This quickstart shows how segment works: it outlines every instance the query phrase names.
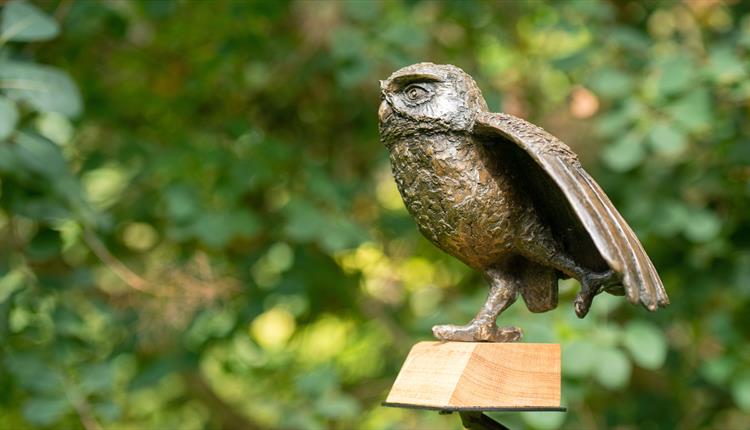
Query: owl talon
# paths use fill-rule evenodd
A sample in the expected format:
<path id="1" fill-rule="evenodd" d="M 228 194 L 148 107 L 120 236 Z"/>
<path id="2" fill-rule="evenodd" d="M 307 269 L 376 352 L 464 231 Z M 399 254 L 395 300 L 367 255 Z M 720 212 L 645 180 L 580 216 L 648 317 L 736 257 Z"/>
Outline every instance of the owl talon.
<path id="1" fill-rule="evenodd" d="M 575 314 L 580 318 L 584 318 L 588 313 L 593 301 L 594 297 L 606 288 L 615 285 L 619 282 L 618 274 L 614 270 L 610 270 L 600 273 L 589 273 L 582 277 L 582 286 L 581 290 L 576 297 L 574 301 Z"/>
<path id="2" fill-rule="evenodd" d="M 522 332 L 520 328 L 514 327 L 497 327 L 494 322 L 482 323 L 473 321 L 465 326 L 449 325 L 437 325 L 432 328 L 433 334 L 437 339 L 445 341 L 480 342 L 512 342 L 520 340 L 522 336 Z"/>

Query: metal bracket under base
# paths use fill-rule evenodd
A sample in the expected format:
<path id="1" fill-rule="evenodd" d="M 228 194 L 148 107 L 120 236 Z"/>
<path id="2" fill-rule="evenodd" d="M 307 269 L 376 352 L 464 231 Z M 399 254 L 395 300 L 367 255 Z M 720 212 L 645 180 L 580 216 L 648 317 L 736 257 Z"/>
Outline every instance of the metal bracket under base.
<path id="1" fill-rule="evenodd" d="M 381 402 L 382 406 L 415 409 L 436 410 L 442 415 L 458 412 L 464 427 L 469 430 L 510 430 L 508 427 L 488 416 L 483 413 L 490 411 L 504 412 L 525 412 L 534 411 L 557 412 L 566 412 L 567 408 L 557 407 L 508 407 L 488 408 L 466 407 L 459 407 L 447 409 L 438 407 L 386 402 Z"/>
<path id="2" fill-rule="evenodd" d="M 508 427 L 486 415 L 480 411 L 459 411 L 460 418 L 464 427 L 469 430 L 510 430 Z M 453 411 L 445 411 L 440 414 L 451 414 Z"/>

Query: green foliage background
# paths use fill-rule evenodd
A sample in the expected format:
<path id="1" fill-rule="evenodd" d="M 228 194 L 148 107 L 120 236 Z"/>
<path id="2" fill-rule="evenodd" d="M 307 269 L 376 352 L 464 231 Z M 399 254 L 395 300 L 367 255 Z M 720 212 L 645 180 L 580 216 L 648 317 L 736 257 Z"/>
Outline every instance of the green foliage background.
<path id="1" fill-rule="evenodd" d="M 457 416 L 379 407 L 411 344 L 428 337 L 432 323 L 467 321 L 484 299 L 486 288 L 481 278 L 422 239 L 398 198 L 377 133 L 378 80 L 417 60 L 456 64 L 475 76 L 492 110 L 512 112 L 544 126 L 570 144 L 633 226 L 659 269 L 673 304 L 653 315 L 614 297 L 598 297 L 589 318 L 577 320 L 570 306 L 578 285 L 561 282 L 561 306 L 555 311 L 536 316 L 517 304 L 500 319 L 524 327 L 526 340 L 563 344 L 565 413 L 499 414 L 504 423 L 519 428 L 749 428 L 750 419 L 750 8 L 747 2 L 694 1 L 674 2 L 581 1 L 577 2 L 267 1 L 73 1 L 28 3 L 15 0 L 1 6 L 0 35 L 0 428 L 287 429 L 335 429 L 460 428 Z"/>

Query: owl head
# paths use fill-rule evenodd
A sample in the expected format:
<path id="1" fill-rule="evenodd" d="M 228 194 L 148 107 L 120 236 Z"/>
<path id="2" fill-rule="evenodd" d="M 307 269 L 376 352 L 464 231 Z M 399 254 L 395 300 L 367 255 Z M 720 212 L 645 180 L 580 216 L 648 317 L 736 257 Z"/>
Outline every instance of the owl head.
<path id="1" fill-rule="evenodd" d="M 487 110 L 487 106 L 478 87 L 472 78 L 458 67 L 451 65 L 439 65 L 431 63 L 418 63 L 401 69 L 395 72 L 386 80 L 380 81 L 382 102 L 379 109 L 380 131 L 384 140 L 394 136 L 402 136 L 418 132 L 426 132 L 438 130 L 451 131 L 468 131 L 472 125 L 476 114 Z"/>

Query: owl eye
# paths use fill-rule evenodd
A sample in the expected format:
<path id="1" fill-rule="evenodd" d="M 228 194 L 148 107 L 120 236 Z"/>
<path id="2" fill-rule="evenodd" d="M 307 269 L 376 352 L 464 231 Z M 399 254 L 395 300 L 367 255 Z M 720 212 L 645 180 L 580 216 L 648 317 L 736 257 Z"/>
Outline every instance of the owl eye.
<path id="1" fill-rule="evenodd" d="M 429 91 L 424 88 L 420 86 L 415 84 L 411 84 L 404 89 L 404 93 L 408 101 L 413 102 L 419 102 L 424 101 L 429 94 Z"/>

